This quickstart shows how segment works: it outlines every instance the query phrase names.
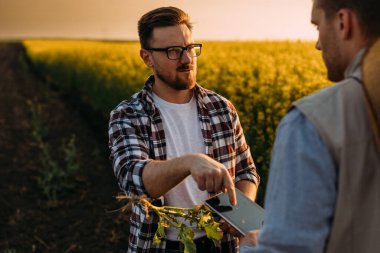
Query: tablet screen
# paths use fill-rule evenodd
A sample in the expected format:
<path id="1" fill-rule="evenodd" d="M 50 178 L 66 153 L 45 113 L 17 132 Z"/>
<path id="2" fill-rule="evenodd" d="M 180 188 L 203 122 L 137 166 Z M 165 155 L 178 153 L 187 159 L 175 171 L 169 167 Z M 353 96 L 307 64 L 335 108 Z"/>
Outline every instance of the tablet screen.
<path id="1" fill-rule="evenodd" d="M 228 194 L 224 193 L 219 194 L 207 200 L 206 200 L 205 204 L 211 209 L 219 216 L 225 220 L 242 234 L 245 235 L 248 231 L 253 230 L 261 229 L 263 224 L 264 214 L 264 209 L 256 203 L 251 200 L 247 197 L 240 191 L 236 188 L 237 206 L 232 206 L 229 201 Z"/>

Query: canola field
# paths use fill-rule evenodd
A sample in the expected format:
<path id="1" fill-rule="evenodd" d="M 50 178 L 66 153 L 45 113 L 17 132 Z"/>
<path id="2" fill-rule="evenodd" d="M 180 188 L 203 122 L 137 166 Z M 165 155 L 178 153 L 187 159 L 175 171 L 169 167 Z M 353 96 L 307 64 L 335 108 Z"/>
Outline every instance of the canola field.
<path id="1" fill-rule="evenodd" d="M 320 52 L 315 49 L 313 42 L 268 41 L 220 42 L 203 41 L 202 55 L 198 58 L 198 74 L 197 81 L 202 86 L 220 93 L 231 101 L 237 109 L 244 129 L 247 140 L 262 180 L 259 191 L 258 202 L 262 204 L 264 195 L 269 167 L 271 148 L 274 140 L 276 127 L 293 101 L 329 85 Z M 142 88 L 145 80 L 152 73 L 143 63 L 139 56 L 139 42 L 66 41 L 28 40 L 23 42 L 28 57 L 37 71 L 58 86 L 63 91 L 74 95 L 94 110 L 101 112 L 107 121 L 109 113 L 117 104 Z"/>

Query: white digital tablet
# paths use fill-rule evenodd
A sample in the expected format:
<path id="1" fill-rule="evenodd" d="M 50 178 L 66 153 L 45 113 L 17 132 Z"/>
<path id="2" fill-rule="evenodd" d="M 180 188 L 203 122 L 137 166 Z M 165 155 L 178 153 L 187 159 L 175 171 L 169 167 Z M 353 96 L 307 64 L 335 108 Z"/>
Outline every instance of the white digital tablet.
<path id="1" fill-rule="evenodd" d="M 264 213 L 264 209 L 256 203 L 251 200 L 243 194 L 240 190 L 236 189 L 237 205 L 233 207 L 230 203 L 229 198 L 227 193 L 222 193 L 215 196 L 205 201 L 206 205 L 243 235 L 245 235 L 248 231 L 253 230 L 261 229 L 263 225 Z"/>

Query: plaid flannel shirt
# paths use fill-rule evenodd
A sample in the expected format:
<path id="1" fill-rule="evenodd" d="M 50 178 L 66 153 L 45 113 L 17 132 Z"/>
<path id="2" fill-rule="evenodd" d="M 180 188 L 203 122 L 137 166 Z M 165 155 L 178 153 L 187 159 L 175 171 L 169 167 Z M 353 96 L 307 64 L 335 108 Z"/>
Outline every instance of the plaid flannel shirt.
<path id="1" fill-rule="evenodd" d="M 133 95 L 129 100 L 121 102 L 110 114 L 109 131 L 109 146 L 111 150 L 110 158 L 113 162 L 113 168 L 120 187 L 129 195 L 145 195 L 149 196 L 145 189 L 142 179 L 142 172 L 146 164 L 151 160 L 166 160 L 166 147 L 164 131 L 161 117 L 159 111 L 155 106 L 152 99 L 152 87 L 154 83 L 154 76 L 149 76 L 144 88 L 140 92 Z M 198 115 L 206 148 L 206 154 L 226 166 L 230 173 L 235 179 L 235 183 L 241 180 L 249 180 L 259 185 L 259 176 L 256 172 L 255 166 L 243 133 L 236 110 L 228 100 L 215 93 L 196 85 L 194 93 L 197 101 Z M 138 203 L 133 205 L 130 220 L 130 232 L 128 252 L 164 252 L 166 243 L 164 238 L 159 245 L 153 244 L 153 238 L 157 228 L 158 216 L 153 212 L 146 216 L 145 207 Z M 236 240 L 229 235 L 225 235 L 218 246 L 221 252 L 235 252 Z"/>

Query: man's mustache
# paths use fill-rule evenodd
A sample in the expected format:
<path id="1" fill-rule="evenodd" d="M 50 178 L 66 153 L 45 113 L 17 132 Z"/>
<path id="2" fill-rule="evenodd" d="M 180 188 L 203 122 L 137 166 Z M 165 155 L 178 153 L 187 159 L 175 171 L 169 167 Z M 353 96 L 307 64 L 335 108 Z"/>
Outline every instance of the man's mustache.
<path id="1" fill-rule="evenodd" d="M 184 64 L 180 65 L 177 69 L 177 71 L 181 71 L 192 70 L 194 69 L 194 65 L 192 64 Z"/>

